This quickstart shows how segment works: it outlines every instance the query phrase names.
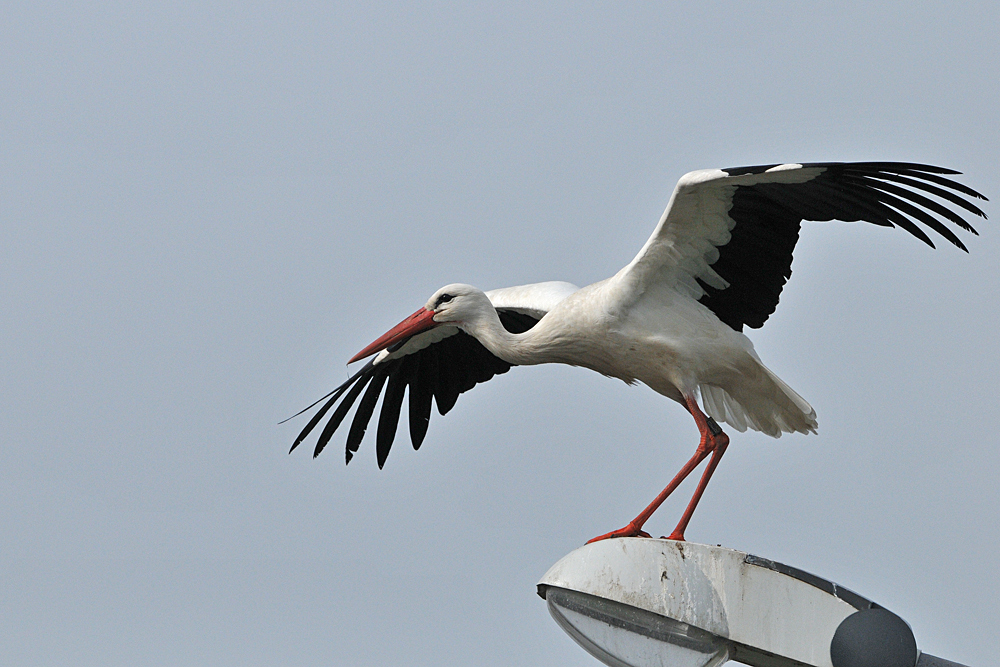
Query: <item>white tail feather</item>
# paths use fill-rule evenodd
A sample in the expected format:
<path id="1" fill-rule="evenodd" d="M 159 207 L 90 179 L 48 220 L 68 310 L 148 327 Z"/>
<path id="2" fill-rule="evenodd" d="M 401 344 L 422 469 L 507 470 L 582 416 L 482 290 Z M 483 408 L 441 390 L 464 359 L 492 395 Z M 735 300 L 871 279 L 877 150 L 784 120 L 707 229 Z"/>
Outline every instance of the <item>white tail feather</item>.
<path id="1" fill-rule="evenodd" d="M 741 432 L 749 428 L 778 438 L 784 432 L 815 433 L 817 428 L 816 413 L 810 404 L 767 368 L 759 365 L 763 372 L 757 375 L 757 382 L 742 384 L 731 393 L 717 386 L 705 384 L 700 385 L 703 407 L 706 413 L 718 422 L 724 422 Z"/>

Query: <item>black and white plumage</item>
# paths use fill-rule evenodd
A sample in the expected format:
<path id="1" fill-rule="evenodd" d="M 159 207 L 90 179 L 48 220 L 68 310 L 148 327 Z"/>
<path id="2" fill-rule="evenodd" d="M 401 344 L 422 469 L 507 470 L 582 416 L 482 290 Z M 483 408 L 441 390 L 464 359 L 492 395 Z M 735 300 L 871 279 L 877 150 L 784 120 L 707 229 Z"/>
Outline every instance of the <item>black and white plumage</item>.
<path id="1" fill-rule="evenodd" d="M 348 433 L 345 451 L 348 464 L 357 451 L 372 417 L 379 397 L 386 388 L 377 428 L 376 445 L 378 465 L 382 468 L 395 437 L 405 392 L 409 394 L 408 415 L 410 437 L 414 450 L 419 449 L 427 431 L 432 409 L 432 399 L 442 417 L 453 408 L 460 394 L 509 370 L 512 365 L 491 353 L 473 337 L 456 327 L 439 327 L 392 346 L 367 363 L 333 391 L 298 414 L 324 401 L 291 446 L 292 451 L 303 441 L 336 403 L 340 401 L 317 440 L 313 456 L 319 455 L 358 398 L 362 397 Z M 505 329 L 516 335 L 533 327 L 554 305 L 579 288 L 569 283 L 551 282 L 529 286 L 530 290 L 517 287 L 487 292 Z"/>
<path id="2" fill-rule="evenodd" d="M 484 293 L 467 285 L 450 285 L 436 292 L 423 308 L 353 358 L 379 354 L 327 397 L 293 443 L 293 450 L 328 416 L 313 453 L 318 456 L 357 401 L 346 444 L 347 461 L 357 450 L 384 389 L 376 437 L 378 465 L 383 466 L 393 441 L 404 397 L 408 392 L 410 436 L 415 449 L 424 441 L 433 399 L 442 415 L 452 409 L 458 395 L 516 365 L 556 362 L 586 367 L 630 383 L 639 381 L 686 407 L 698 424 L 702 439 L 691 465 L 715 454 L 685 518 L 692 510 L 728 440 L 715 422 L 725 422 L 742 431 L 749 427 L 777 437 L 783 432 L 815 432 L 815 410 L 761 363 L 743 329 L 760 327 L 774 311 L 790 270 L 801 221 L 863 221 L 886 227 L 899 227 L 933 247 L 930 231 L 963 250 L 968 250 L 949 225 L 976 234 L 955 208 L 986 218 L 970 200 L 986 197 L 950 178 L 958 171 L 902 162 L 788 164 L 695 171 L 682 176 L 658 225 L 637 256 L 615 276 L 581 289 L 565 283 L 542 283 Z M 640 534 L 645 512 L 616 535 Z M 685 519 L 673 535 L 682 538 Z"/>

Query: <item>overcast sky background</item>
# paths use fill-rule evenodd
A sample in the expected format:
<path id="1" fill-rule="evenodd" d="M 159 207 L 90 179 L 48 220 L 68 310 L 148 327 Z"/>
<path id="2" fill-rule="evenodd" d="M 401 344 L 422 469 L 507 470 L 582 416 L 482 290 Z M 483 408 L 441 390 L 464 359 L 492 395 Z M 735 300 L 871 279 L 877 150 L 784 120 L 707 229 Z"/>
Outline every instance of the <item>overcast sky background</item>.
<path id="1" fill-rule="evenodd" d="M 921 4 L 713 3 L 680 9 L 618 4 L 355 5 L 201 2 L 6 3 L 0 11 L 0 475 L 0 656 L 17 665 L 596 665 L 550 619 L 534 585 L 552 563 L 593 536 L 621 526 L 642 509 L 693 452 L 698 432 L 682 408 L 653 392 L 570 367 L 519 368 L 463 396 L 448 417 L 434 416 L 422 451 L 413 452 L 403 431 L 381 472 L 371 436 L 345 469 L 341 433 L 319 459 L 287 449 L 304 421 L 276 425 L 345 379 L 347 359 L 450 281 L 490 288 L 554 279 L 585 285 L 613 274 L 642 247 L 680 175 L 693 169 L 791 161 L 898 160 L 945 165 L 965 172 L 962 182 L 998 199 L 999 6 L 994 2 Z M 934 251 L 902 231 L 855 224 L 806 224 L 778 312 L 752 337 L 764 362 L 816 407 L 821 434 L 773 438 L 737 433 L 687 533 L 688 539 L 750 551 L 828 577 L 892 609 L 911 623 L 920 649 L 974 666 L 994 663 L 1000 614 L 997 415 L 1000 234 L 994 221 L 978 221 L 979 239 L 963 233 L 970 255 L 942 242 Z M 694 486 L 692 481 L 646 525 L 656 535 L 670 532 Z"/>

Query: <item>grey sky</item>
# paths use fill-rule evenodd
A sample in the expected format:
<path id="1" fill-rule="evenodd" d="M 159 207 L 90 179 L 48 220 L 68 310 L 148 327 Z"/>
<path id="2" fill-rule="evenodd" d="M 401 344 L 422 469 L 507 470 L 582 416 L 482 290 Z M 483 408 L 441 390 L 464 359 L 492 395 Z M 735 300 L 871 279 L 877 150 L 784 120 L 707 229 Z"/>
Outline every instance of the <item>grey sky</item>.
<path id="1" fill-rule="evenodd" d="M 533 586 L 550 564 L 589 538 L 625 524 L 693 452 L 698 433 L 683 409 L 650 391 L 563 366 L 517 369 L 463 396 L 448 417 L 434 416 L 421 452 L 399 438 L 383 472 L 377 470 L 372 440 L 345 469 L 341 435 L 319 459 L 285 452 L 303 422 L 275 425 L 346 378 L 345 360 L 447 283 L 461 281 L 486 289 L 556 278 L 583 285 L 609 276 L 632 258 L 651 231 L 678 177 L 691 169 L 793 161 L 902 159 L 958 168 L 969 186 L 999 198 L 997 118 L 1000 10 L 995 3 L 862 5 L 721 3 L 680 10 L 623 5 L 385 5 L 377 9 L 323 3 L 59 3 L 10 3 L 0 10 L 0 379 L 0 514 L 4 535 L 0 552 L 0 656 L 16 665 L 596 664 L 551 622 Z M 819 436 L 737 434 L 686 535 L 787 562 L 855 589 L 908 619 L 923 650 L 974 665 L 990 664 L 1000 604 L 994 555 L 999 547 L 996 434 L 1000 237 L 993 221 L 980 221 L 968 255 L 943 242 L 933 251 L 902 231 L 847 224 L 805 225 L 778 312 L 752 337 L 764 362 L 815 406 Z M 693 483 L 647 525 L 657 535 L 672 529 Z"/>

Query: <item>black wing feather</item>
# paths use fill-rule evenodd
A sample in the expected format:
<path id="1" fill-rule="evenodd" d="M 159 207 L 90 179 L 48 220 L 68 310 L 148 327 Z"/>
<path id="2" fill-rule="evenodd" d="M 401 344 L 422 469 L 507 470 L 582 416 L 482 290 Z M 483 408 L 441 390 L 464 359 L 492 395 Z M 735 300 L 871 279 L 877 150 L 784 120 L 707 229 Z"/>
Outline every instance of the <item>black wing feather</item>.
<path id="1" fill-rule="evenodd" d="M 840 211 L 844 221 L 858 221 L 865 220 L 872 224 L 887 227 L 894 227 L 890 221 L 884 218 L 884 209 L 874 194 L 865 190 L 857 191 L 852 191 L 837 183 L 825 183 L 821 181 L 816 184 L 816 188 L 826 194 L 833 205 L 837 206 Z"/>
<path id="2" fill-rule="evenodd" d="M 370 361 L 342 385 L 306 409 L 326 401 L 308 422 L 293 444 L 292 451 L 314 430 L 335 404 L 335 409 L 320 434 L 314 453 L 318 455 L 325 447 L 361 394 L 346 440 L 345 455 L 348 463 L 358 450 L 375 410 L 379 398 L 385 388 L 376 434 L 376 456 L 379 468 L 383 467 L 395 437 L 405 393 L 409 392 L 409 432 L 414 449 L 419 449 L 427 432 L 433 399 L 442 415 L 451 410 L 460 394 L 510 369 L 511 365 L 491 353 L 472 336 L 460 331 L 421 350 L 376 364 Z M 497 312 L 504 327 L 513 333 L 522 333 L 535 325 L 539 318 L 501 308 Z M 405 342 L 393 347 L 399 350 Z"/>
<path id="3" fill-rule="evenodd" d="M 406 365 L 400 363 L 399 372 L 389 374 L 389 376 L 379 420 L 376 438 L 376 447 L 378 467 L 382 470 L 396 433 L 401 407 L 407 382 L 405 375 Z"/>
<path id="4" fill-rule="evenodd" d="M 433 385 L 434 397 L 439 414 L 443 416 L 447 414 L 455 404 L 460 393 L 458 387 L 462 349 L 461 336 L 470 337 L 463 332 L 459 333 L 439 343 L 440 348 L 435 350 L 438 362 L 438 372 Z M 447 362 L 454 359 L 453 363 Z"/>
<path id="5" fill-rule="evenodd" d="M 333 434 L 346 416 L 349 410 L 354 404 L 361 392 L 370 382 L 372 376 L 367 376 L 361 381 L 357 382 L 337 407 L 321 433 L 318 439 L 314 450 L 313 457 L 317 457 L 327 445 Z M 318 415 L 322 418 L 322 413 Z"/>
<path id="6" fill-rule="evenodd" d="M 499 309 L 498 314 L 505 329 L 511 333 L 520 334 L 530 329 L 538 322 L 538 318 L 527 314 L 511 310 Z"/>
<path id="7" fill-rule="evenodd" d="M 430 354 L 425 355 L 413 355 L 403 362 L 414 365 L 414 371 L 410 374 L 409 395 L 409 412 L 408 416 L 410 436 L 414 450 L 419 450 L 428 429 L 432 405 L 433 392 L 430 388 L 429 382 L 422 378 L 425 372 L 430 376 L 436 374 L 436 357 Z"/>
<path id="8" fill-rule="evenodd" d="M 346 459 L 348 463 L 358 450 L 375 408 L 378 399 L 388 375 L 388 369 L 376 367 L 369 385 L 359 404 L 350 428 L 348 434 L 345 451 Z"/>
<path id="9" fill-rule="evenodd" d="M 915 200 L 910 192 L 902 188 L 897 188 L 888 184 L 879 184 L 870 186 L 882 194 L 878 196 L 880 201 L 884 204 L 895 208 L 904 214 L 913 218 L 929 227 L 961 250 L 968 252 L 967 246 L 947 227 L 931 214 L 910 202 Z M 892 190 L 897 189 L 907 194 L 904 198 Z M 927 242 L 933 247 L 928 238 Z"/>
<path id="10" fill-rule="evenodd" d="M 331 398 L 310 420 L 302 430 L 291 446 L 289 453 L 295 449 L 308 435 L 316 425 L 337 400 L 350 386 L 368 373 L 372 367 L 374 362 L 370 360 L 368 363 L 341 385 L 328 394 L 282 422 L 287 421 L 307 411 L 324 400 Z"/>
<path id="11" fill-rule="evenodd" d="M 792 251 L 798 238 L 800 218 L 783 206 L 775 204 L 765 191 L 746 188 L 738 189 L 734 196 L 734 208 L 740 211 L 740 219 L 732 231 L 729 243 L 719 248 L 721 256 L 711 267 L 731 285 L 723 291 L 702 283 L 706 293 L 699 301 L 715 312 L 725 324 L 739 331 L 744 323 L 752 327 L 760 327 L 776 307 L 781 290 L 791 274 Z"/>
<path id="12" fill-rule="evenodd" d="M 971 188 L 951 179 L 910 169 L 902 169 L 897 172 L 893 171 L 885 171 L 880 173 L 878 178 L 898 181 L 897 174 L 901 176 L 906 175 L 914 177 L 914 186 L 930 191 L 927 185 L 916 185 L 923 182 L 934 183 L 971 197 L 985 201 L 989 201 L 985 196 Z M 940 195 L 972 213 L 985 218 L 985 214 L 973 204 L 947 190 L 943 190 Z M 960 172 L 950 172 L 956 174 Z"/>
<path id="13" fill-rule="evenodd" d="M 986 200 L 982 194 L 947 177 L 960 173 L 949 169 L 913 163 L 870 162 L 866 163 L 806 163 L 801 167 L 824 169 L 819 175 L 804 183 L 761 183 L 736 186 L 728 214 L 735 223 L 728 243 L 718 247 L 719 256 L 711 268 L 730 285 L 721 290 L 699 281 L 705 292 L 700 301 L 714 312 L 726 324 L 739 331 L 745 326 L 761 327 L 775 309 L 784 285 L 791 274 L 792 255 L 802 220 L 825 221 L 833 220 L 862 221 L 886 227 L 898 226 L 932 247 L 934 243 L 920 225 L 924 225 L 962 250 L 967 250 L 964 244 L 942 219 L 975 234 L 973 227 L 952 209 L 916 191 L 926 192 L 985 219 L 985 213 L 962 196 Z M 729 176 L 761 174 L 776 165 L 724 169 Z"/>
<path id="14" fill-rule="evenodd" d="M 898 194 L 900 193 L 889 188 L 891 184 L 887 181 L 904 184 L 916 189 L 919 189 L 956 204 L 972 213 L 985 217 L 984 213 L 977 207 L 954 193 L 918 180 L 894 174 L 881 174 L 879 188 Z M 935 201 L 922 196 L 915 192 L 901 188 L 900 191 L 908 193 L 907 197 L 925 207 L 946 218 L 963 229 L 977 235 L 979 234 L 968 222 L 957 213 Z"/>

